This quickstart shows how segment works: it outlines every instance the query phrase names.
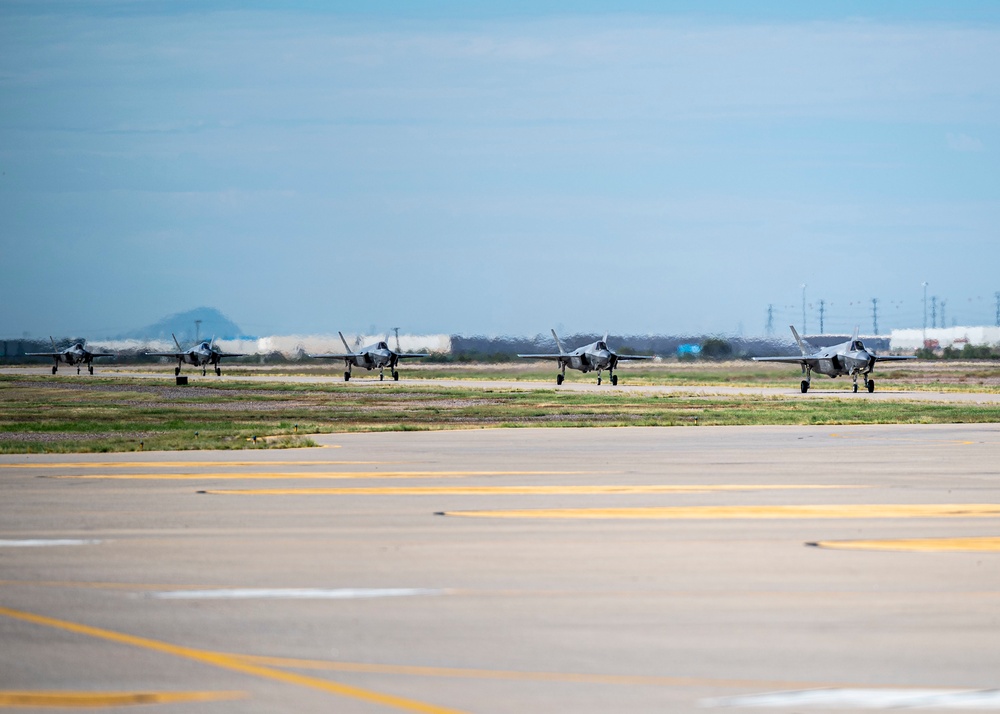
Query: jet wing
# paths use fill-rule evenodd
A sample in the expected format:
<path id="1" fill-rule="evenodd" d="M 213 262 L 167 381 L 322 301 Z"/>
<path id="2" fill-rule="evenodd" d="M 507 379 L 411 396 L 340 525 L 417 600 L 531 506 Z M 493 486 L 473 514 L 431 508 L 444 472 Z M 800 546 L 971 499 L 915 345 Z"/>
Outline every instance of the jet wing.
<path id="1" fill-rule="evenodd" d="M 221 357 L 233 357 L 246 356 L 246 353 L 235 353 L 219 352 L 215 352 L 216 356 Z"/>
<path id="2" fill-rule="evenodd" d="M 901 361 L 917 359 L 917 356 L 900 356 L 894 355 L 880 356 L 876 355 L 875 358 L 877 362 L 884 361 Z"/>
<path id="3" fill-rule="evenodd" d="M 395 353 L 397 358 L 415 358 L 430 357 L 430 354 L 423 353 Z"/>
<path id="4" fill-rule="evenodd" d="M 752 361 L 763 361 L 789 363 L 804 363 L 815 358 L 804 356 L 775 356 L 771 357 L 754 357 Z"/>
<path id="5" fill-rule="evenodd" d="M 616 355 L 617 361 L 640 360 L 644 360 L 653 359 L 653 356 L 631 355 Z"/>
<path id="6" fill-rule="evenodd" d="M 556 354 L 518 354 L 517 356 L 521 358 L 543 359 L 552 360 L 557 360 L 561 358 L 567 357 L 570 355 Z"/>
<path id="7" fill-rule="evenodd" d="M 63 352 L 58 352 L 56 353 L 24 353 L 25 356 L 34 356 L 57 357 L 62 356 Z"/>
<path id="8" fill-rule="evenodd" d="M 307 354 L 307 356 L 311 358 L 326 359 L 347 359 L 358 355 L 352 353 L 350 354 Z"/>
<path id="9" fill-rule="evenodd" d="M 179 359 L 184 357 L 188 354 L 187 352 L 177 353 L 168 353 L 164 352 L 162 353 L 144 353 L 145 356 L 149 356 L 170 357 Z"/>

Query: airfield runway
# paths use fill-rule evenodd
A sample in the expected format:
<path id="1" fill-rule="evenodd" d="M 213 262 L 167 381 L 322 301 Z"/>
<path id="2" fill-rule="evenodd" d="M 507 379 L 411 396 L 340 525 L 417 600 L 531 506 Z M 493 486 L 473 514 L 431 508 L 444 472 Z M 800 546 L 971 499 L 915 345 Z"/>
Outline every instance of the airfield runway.
<path id="1" fill-rule="evenodd" d="M 317 437 L 325 448 L 279 451 L 0 456 L 0 707 L 51 704 L 116 712 L 142 702 L 159 712 L 676 712 L 749 707 L 784 712 L 818 708 L 931 706 L 943 710 L 1000 708 L 1000 424 L 844 427 L 718 427 L 502 430 L 353 434 Z"/>

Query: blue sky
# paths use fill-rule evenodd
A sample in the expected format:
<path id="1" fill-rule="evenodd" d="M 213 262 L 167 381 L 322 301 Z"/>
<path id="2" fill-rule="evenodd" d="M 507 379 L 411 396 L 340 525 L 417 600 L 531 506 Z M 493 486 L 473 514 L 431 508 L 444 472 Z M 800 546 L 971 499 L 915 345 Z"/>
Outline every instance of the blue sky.
<path id="1" fill-rule="evenodd" d="M 827 331 L 871 330 L 873 297 L 879 300 L 879 331 L 923 324 L 923 281 L 950 324 L 993 324 L 1000 265 L 1000 4 L 994 3 L 615 3 L 387 3 L 85 2 L 0 2 L 0 337 L 115 334 L 203 304 L 219 308 L 252 335 L 381 330 L 532 335 L 554 326 L 570 332 L 763 334 L 770 305 L 777 332 L 801 321 L 804 283 L 808 332 L 818 331 L 820 299 Z"/>

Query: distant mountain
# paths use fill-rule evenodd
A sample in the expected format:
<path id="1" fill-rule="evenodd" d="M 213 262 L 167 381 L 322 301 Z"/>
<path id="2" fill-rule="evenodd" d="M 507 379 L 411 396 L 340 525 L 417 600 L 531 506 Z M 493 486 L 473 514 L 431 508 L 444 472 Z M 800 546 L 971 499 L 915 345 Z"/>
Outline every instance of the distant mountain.
<path id="1" fill-rule="evenodd" d="M 218 310 L 207 307 L 200 307 L 195 309 L 175 314 L 164 318 L 154 324 L 118 335 L 116 339 L 162 339 L 169 340 L 172 332 L 185 347 L 199 339 L 233 339 L 243 336 L 242 330 Z"/>

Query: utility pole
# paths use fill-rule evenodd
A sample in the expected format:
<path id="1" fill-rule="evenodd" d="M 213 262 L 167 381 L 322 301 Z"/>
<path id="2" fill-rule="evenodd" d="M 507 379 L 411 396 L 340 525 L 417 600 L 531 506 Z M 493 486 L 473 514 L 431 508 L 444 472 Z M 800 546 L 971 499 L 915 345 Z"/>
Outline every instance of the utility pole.
<path id="1" fill-rule="evenodd" d="M 872 298 L 873 314 L 873 331 L 875 335 L 879 335 L 879 331 L 877 319 L 877 312 L 878 298 Z"/>
<path id="2" fill-rule="evenodd" d="M 942 300 L 940 304 L 941 316 L 941 328 L 947 328 L 946 315 L 945 309 L 946 305 L 946 301 Z"/>
<path id="3" fill-rule="evenodd" d="M 819 312 L 820 328 L 819 330 L 820 334 L 825 334 L 824 327 L 824 320 L 825 300 L 821 299 L 819 302 Z"/>
<path id="4" fill-rule="evenodd" d="M 802 309 L 803 319 L 802 323 L 803 335 L 808 334 L 807 326 L 806 313 L 806 284 L 802 284 Z"/>
<path id="5" fill-rule="evenodd" d="M 769 304 L 767 312 L 766 335 L 769 336 L 773 336 L 773 304 Z"/>
<path id="6" fill-rule="evenodd" d="M 931 314 L 932 322 L 932 328 L 935 329 L 937 328 L 937 298 L 938 297 L 934 296 L 931 298 L 932 302 Z"/>
<path id="7" fill-rule="evenodd" d="M 922 284 L 923 290 L 923 340 L 924 346 L 926 346 L 927 312 L 927 288 L 928 284 L 925 280 Z"/>

